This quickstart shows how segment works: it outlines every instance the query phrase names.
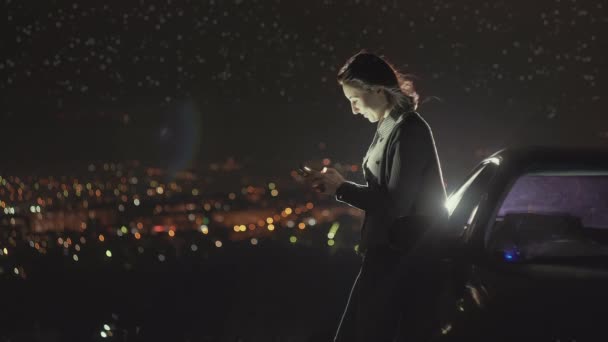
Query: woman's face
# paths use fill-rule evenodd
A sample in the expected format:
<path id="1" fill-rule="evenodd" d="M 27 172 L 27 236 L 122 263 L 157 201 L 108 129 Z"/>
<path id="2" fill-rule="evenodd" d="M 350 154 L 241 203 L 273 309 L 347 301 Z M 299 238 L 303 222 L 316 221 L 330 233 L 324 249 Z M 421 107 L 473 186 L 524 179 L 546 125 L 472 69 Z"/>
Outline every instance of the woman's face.
<path id="1" fill-rule="evenodd" d="M 346 84 L 341 85 L 345 96 L 350 102 L 352 111 L 354 115 L 361 114 L 371 122 L 377 122 L 384 113 L 380 113 L 381 108 L 386 105 L 386 99 L 382 92 L 377 89 L 366 90 Z"/>

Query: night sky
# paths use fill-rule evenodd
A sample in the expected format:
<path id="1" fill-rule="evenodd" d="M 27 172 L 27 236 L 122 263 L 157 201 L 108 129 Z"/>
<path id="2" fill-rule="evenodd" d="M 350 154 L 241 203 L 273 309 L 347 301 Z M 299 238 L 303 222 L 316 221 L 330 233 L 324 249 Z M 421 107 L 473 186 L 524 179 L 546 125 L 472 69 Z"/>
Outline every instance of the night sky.
<path id="1" fill-rule="evenodd" d="M 282 169 L 294 167 L 298 161 L 329 157 L 333 160 L 359 164 L 376 128 L 360 116 L 354 117 L 334 78 L 339 67 L 362 47 L 385 56 L 401 70 L 422 77 L 423 95 L 436 97 L 419 109 L 432 127 L 448 185 L 459 180 L 485 155 L 514 144 L 608 145 L 608 121 L 606 117 L 606 48 L 608 24 L 607 1 L 451 1 L 427 0 L 395 1 L 333 0 L 300 2 L 272 0 L 132 1 L 92 4 L 68 1 L 29 2 L 2 0 L 6 21 L 1 47 L 0 68 L 2 152 L 4 168 L 18 165 L 62 165 L 76 161 L 138 159 L 163 164 L 221 160 L 231 156 L 253 168 Z"/>

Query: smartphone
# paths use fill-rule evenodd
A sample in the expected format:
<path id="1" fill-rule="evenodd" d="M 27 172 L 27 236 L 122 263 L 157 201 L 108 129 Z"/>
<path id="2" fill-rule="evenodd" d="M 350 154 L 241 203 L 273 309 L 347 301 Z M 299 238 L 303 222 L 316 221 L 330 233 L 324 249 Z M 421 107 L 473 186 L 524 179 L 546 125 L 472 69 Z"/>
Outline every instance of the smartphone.
<path id="1" fill-rule="evenodd" d="M 308 177 L 311 173 L 312 169 L 307 166 L 301 163 L 297 170 L 298 174 L 303 177 Z M 315 189 L 320 192 L 325 192 L 325 186 L 324 184 L 320 184 L 316 186 Z"/>
<path id="2" fill-rule="evenodd" d="M 300 164 L 300 165 L 297 170 L 298 174 L 303 177 L 305 177 L 309 176 L 312 170 L 312 169 L 307 166 L 303 165 L 305 164 Z"/>

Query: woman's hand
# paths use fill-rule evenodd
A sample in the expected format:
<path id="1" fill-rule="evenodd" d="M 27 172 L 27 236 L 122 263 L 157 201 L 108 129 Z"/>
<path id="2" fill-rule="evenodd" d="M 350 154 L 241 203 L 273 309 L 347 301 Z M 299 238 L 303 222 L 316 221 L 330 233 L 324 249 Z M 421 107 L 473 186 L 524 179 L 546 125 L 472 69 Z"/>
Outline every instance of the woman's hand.
<path id="1" fill-rule="evenodd" d="M 309 181 L 314 189 L 318 192 L 329 195 L 335 195 L 337 188 L 346 181 L 343 177 L 336 169 L 324 167 L 321 171 L 317 171 L 313 170 L 310 172 Z"/>

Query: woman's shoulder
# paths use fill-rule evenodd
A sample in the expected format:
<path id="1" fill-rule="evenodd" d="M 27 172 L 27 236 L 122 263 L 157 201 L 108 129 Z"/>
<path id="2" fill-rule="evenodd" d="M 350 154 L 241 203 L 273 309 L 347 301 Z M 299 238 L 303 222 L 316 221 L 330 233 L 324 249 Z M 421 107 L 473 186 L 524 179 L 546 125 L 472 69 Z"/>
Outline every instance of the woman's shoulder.
<path id="1" fill-rule="evenodd" d="M 419 113 L 412 111 L 410 112 L 404 113 L 399 118 L 388 142 L 389 145 L 394 145 L 398 142 L 405 140 L 410 141 L 426 141 L 430 139 L 432 140 L 432 134 L 429 126 Z"/>
<path id="2" fill-rule="evenodd" d="M 430 127 L 426 121 L 422 117 L 418 112 L 414 111 L 409 111 L 411 112 L 406 112 L 402 114 L 397 122 L 398 128 L 399 126 L 399 131 L 421 130 L 426 131 L 426 130 L 430 131 Z"/>

